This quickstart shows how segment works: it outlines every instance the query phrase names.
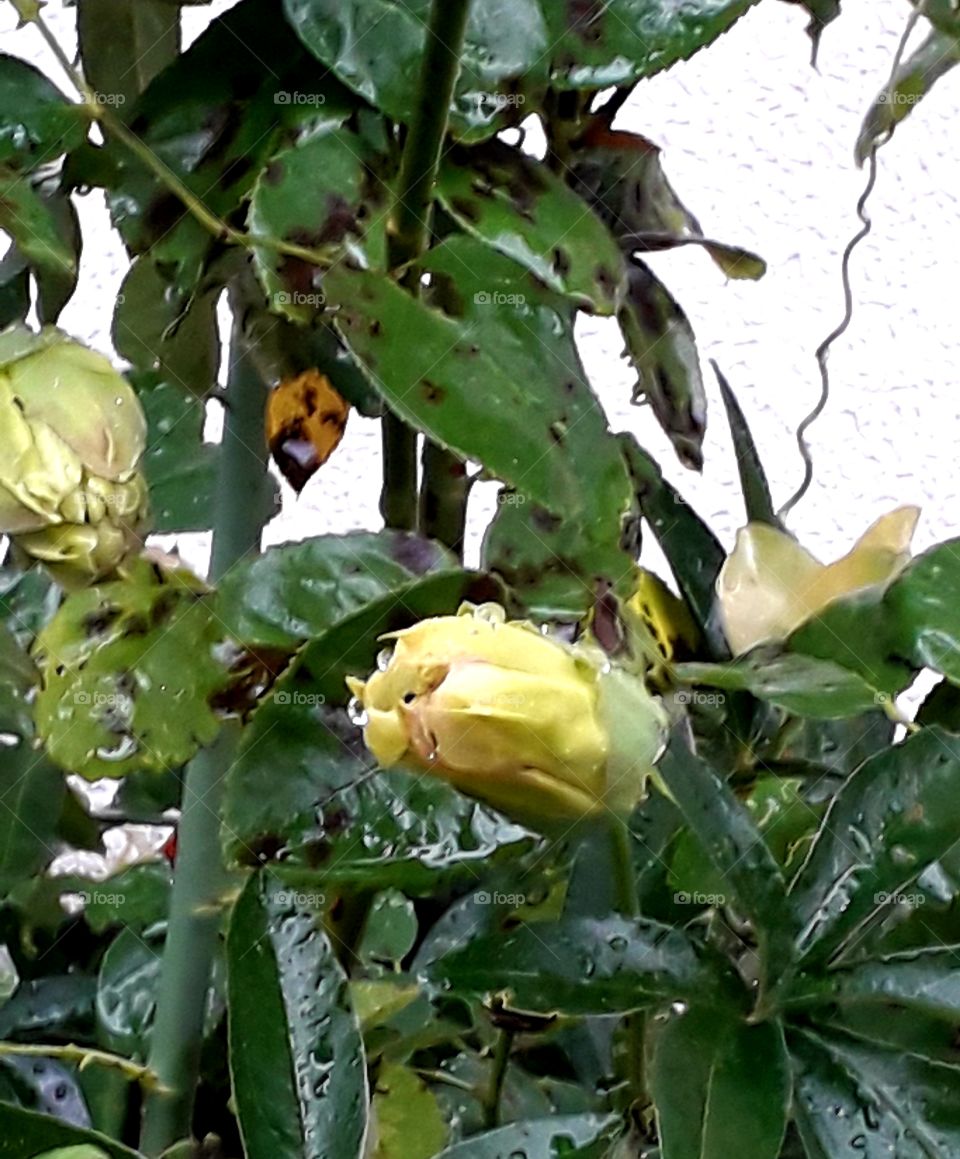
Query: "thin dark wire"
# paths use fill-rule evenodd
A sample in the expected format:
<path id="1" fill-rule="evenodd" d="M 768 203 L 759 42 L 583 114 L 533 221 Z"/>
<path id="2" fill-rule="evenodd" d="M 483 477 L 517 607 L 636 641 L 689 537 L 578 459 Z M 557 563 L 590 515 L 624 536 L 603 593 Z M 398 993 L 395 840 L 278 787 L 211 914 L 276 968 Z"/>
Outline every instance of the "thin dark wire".
<path id="1" fill-rule="evenodd" d="M 805 495 L 813 481 L 813 460 L 806 438 L 807 431 L 823 412 L 830 398 L 830 381 L 827 360 L 831 347 L 846 332 L 853 318 L 854 300 L 850 277 L 852 254 L 872 230 L 872 222 L 865 209 L 875 187 L 878 174 L 877 154 L 892 136 L 891 128 L 887 133 L 872 143 L 867 159 L 868 177 L 857 203 L 856 210 L 861 226 L 845 247 L 841 261 L 841 279 L 844 301 L 844 313 L 841 321 L 817 348 L 815 355 L 820 374 L 821 390 L 817 403 L 797 427 L 796 440 L 804 466 L 804 477 L 796 492 L 777 512 L 782 521 Z M 897 47 L 886 91 L 889 96 L 893 92 L 907 42 L 922 13 L 918 7 L 909 16 Z"/>

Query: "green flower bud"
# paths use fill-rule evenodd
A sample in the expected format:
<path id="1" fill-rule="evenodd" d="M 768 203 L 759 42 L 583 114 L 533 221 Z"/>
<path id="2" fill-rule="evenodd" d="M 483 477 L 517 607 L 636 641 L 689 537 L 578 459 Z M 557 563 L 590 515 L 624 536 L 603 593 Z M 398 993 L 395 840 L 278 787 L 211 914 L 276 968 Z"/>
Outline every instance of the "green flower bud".
<path id="1" fill-rule="evenodd" d="M 146 486 L 139 469 L 146 442 L 146 422 L 136 394 L 106 358 L 80 345 L 55 328 L 45 328 L 39 335 L 17 325 L 0 334 L 0 533 L 10 534 L 19 549 L 47 564 L 65 583 L 89 582 L 112 571 L 124 556 L 140 542 L 139 531 L 146 518 Z"/>
<path id="2" fill-rule="evenodd" d="M 505 621 L 503 610 L 493 604 L 474 609 L 467 604 L 458 615 L 427 619 L 393 636 L 395 647 L 388 664 L 365 681 L 347 680 L 366 713 L 365 742 L 382 766 L 402 765 L 438 776 L 507 813 L 535 822 L 590 815 L 608 809 L 618 813 L 629 811 L 642 794 L 663 743 L 664 711 L 639 678 L 610 666 L 599 649 L 567 645 L 544 636 L 527 623 Z"/>

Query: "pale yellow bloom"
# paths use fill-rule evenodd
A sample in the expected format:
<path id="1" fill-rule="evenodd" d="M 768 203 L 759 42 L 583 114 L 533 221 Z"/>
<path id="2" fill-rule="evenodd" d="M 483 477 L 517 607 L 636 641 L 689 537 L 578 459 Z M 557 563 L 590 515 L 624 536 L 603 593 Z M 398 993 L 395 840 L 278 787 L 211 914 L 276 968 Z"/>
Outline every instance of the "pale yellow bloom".
<path id="1" fill-rule="evenodd" d="M 823 565 L 789 535 L 765 524 L 751 523 L 738 532 L 735 548 L 723 566 L 717 582 L 718 603 L 725 635 L 733 653 L 739 655 L 762 643 L 780 642 L 834 601 L 871 587 L 889 585 L 909 562 L 909 546 L 920 513 L 918 507 L 903 506 L 879 518 L 844 557 L 829 565 Z"/>
<path id="2" fill-rule="evenodd" d="M 585 815 L 608 808 L 618 812 L 629 810 L 641 795 L 663 742 L 664 711 L 638 678 L 608 666 L 599 651 L 564 644 L 544 636 L 527 623 L 505 620 L 502 609 L 488 604 L 478 609 L 466 605 L 459 615 L 430 618 L 394 635 L 394 651 L 385 667 L 365 681 L 349 678 L 348 684 L 366 712 L 365 743 L 383 767 L 399 765 L 443 777 L 457 787 L 509 813 L 531 820 Z"/>
<path id="3" fill-rule="evenodd" d="M 110 572 L 138 541 L 138 531 L 145 518 L 147 493 L 139 467 L 146 443 L 146 422 L 135 392 L 107 359 L 75 342 L 53 327 L 36 334 L 18 325 L 0 334 L 0 533 L 10 534 L 20 549 L 49 565 L 64 582 L 85 582 Z"/>

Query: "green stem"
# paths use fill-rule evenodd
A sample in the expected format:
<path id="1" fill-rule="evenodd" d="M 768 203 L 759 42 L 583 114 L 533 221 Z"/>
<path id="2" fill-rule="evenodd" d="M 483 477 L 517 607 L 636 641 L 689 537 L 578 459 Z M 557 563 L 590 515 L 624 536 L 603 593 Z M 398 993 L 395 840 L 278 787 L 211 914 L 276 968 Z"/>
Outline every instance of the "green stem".
<path id="1" fill-rule="evenodd" d="M 423 483 L 420 498 L 419 527 L 424 535 L 438 540 L 462 558 L 463 552 L 467 501 L 470 483 L 464 461 L 457 455 L 431 442 L 426 442 L 422 457 Z"/>
<path id="2" fill-rule="evenodd" d="M 635 867 L 632 852 L 632 840 L 627 820 L 615 815 L 610 820 L 610 837 L 612 845 L 614 877 L 617 909 L 625 918 L 639 917 L 640 909 Z M 645 1016 L 642 1011 L 635 1011 L 625 1016 L 628 1079 L 634 1100 L 646 1100 L 646 1083 L 644 1069 Z"/>
<path id="3" fill-rule="evenodd" d="M 0 1057 L 13 1056 L 49 1058 L 58 1058 L 77 1065 L 81 1071 L 92 1065 L 103 1067 L 122 1074 L 129 1081 L 137 1082 L 145 1091 L 158 1089 L 158 1077 L 150 1068 L 136 1063 L 126 1058 L 104 1051 L 72 1044 L 61 1045 L 0 1042 Z"/>
<path id="4" fill-rule="evenodd" d="M 419 293 L 420 271 L 416 263 L 428 245 L 433 194 L 452 97 L 459 69 L 471 0 L 432 0 L 414 114 L 404 146 L 389 236 L 388 258 L 391 269 L 402 269 L 402 283 L 415 295 Z M 383 418 L 383 490 L 380 509 L 387 526 L 411 530 L 417 523 L 416 477 L 416 433 L 397 416 L 388 412 Z"/>
<path id="5" fill-rule="evenodd" d="M 498 1033 L 492 1061 L 488 1088 L 483 1101 L 484 1124 L 487 1129 L 497 1128 L 500 1116 L 500 1104 L 514 1038 L 514 1031 L 502 1027 Z"/>
<path id="6" fill-rule="evenodd" d="M 257 246 L 322 267 L 330 264 L 335 258 L 335 247 L 317 249 L 266 236 L 252 235 L 236 229 L 209 209 L 163 161 L 156 153 L 131 131 L 109 106 L 97 100 L 97 95 L 69 59 L 41 15 L 37 12 L 22 18 L 28 22 L 33 23 L 80 95 L 89 117 L 100 124 L 104 132 L 122 142 L 162 183 L 184 206 L 187 211 L 213 236 L 228 244 L 249 248 Z M 11 0 L 18 9 L 17 0 Z"/>
<path id="7" fill-rule="evenodd" d="M 238 726 L 230 721 L 211 747 L 200 751 L 187 768 L 184 781 L 176 867 L 149 1063 L 162 1088 L 146 1099 L 140 1145 L 146 1156 L 155 1156 L 190 1133 L 213 962 L 217 947 L 226 879 L 220 853 L 219 829 L 223 790 L 237 742 Z M 239 323 L 234 321 L 233 366 L 228 380 L 225 425 L 220 460 L 210 578 L 217 581 L 243 556 L 258 547 L 263 520 L 264 498 L 272 489 L 266 468 L 267 456 L 263 432 L 264 384 L 253 370 L 239 335 Z"/>

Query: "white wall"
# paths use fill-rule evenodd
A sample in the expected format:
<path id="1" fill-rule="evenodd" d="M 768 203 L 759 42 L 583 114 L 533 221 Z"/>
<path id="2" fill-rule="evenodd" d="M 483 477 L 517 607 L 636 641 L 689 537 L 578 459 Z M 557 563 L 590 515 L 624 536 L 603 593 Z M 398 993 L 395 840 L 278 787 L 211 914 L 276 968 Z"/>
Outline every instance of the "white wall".
<path id="1" fill-rule="evenodd" d="M 846 0 L 844 15 L 825 31 L 817 73 L 810 70 L 804 12 L 796 6 L 765 0 L 711 49 L 641 86 L 619 123 L 661 143 L 669 176 L 711 235 L 755 249 L 769 261 L 770 271 L 760 283 L 727 283 L 704 255 L 691 249 L 654 256 L 654 265 L 684 305 L 699 335 L 703 355 L 716 357 L 735 387 L 760 443 L 779 502 L 792 492 L 802 471 L 791 433 L 820 389 L 812 352 L 842 314 L 838 256 L 857 225 L 853 207 L 865 177 L 852 163 L 853 144 L 863 112 L 883 84 L 909 7 L 900 0 Z M 857 304 L 854 324 L 832 354 L 833 399 L 812 436 L 816 470 L 814 486 L 791 520 L 802 540 L 825 557 L 838 553 L 881 511 L 903 501 L 923 503 L 919 545 L 960 532 L 954 464 L 958 346 L 950 255 L 957 253 L 957 201 L 960 149 L 949 137 L 960 110 L 960 69 L 923 102 L 882 153 L 880 180 L 871 208 L 876 229 L 855 257 L 853 280 Z M 633 428 L 728 543 L 742 517 L 731 451 L 716 391 L 702 479 L 679 467 L 648 414 L 628 405 L 631 377 L 613 324 L 588 319 L 582 328 L 587 367 L 616 426 Z M 379 524 L 376 511 L 379 441 L 375 424 L 353 417 L 340 450 L 295 502 L 289 494 L 282 514 L 269 531 L 269 541 Z M 77 336 L 107 350 L 111 306 L 125 264 L 97 194 L 85 199 L 86 250 L 80 287 L 61 322 Z M 2 48 L 33 60 L 67 86 L 33 29 L 15 30 L 11 6 L 0 5 Z M 71 48 L 73 12 L 51 2 L 44 12 Z M 492 509 L 492 487 L 480 488 L 471 509 L 474 548 L 484 512 Z M 193 34 L 221 4 L 183 9 Z"/>

